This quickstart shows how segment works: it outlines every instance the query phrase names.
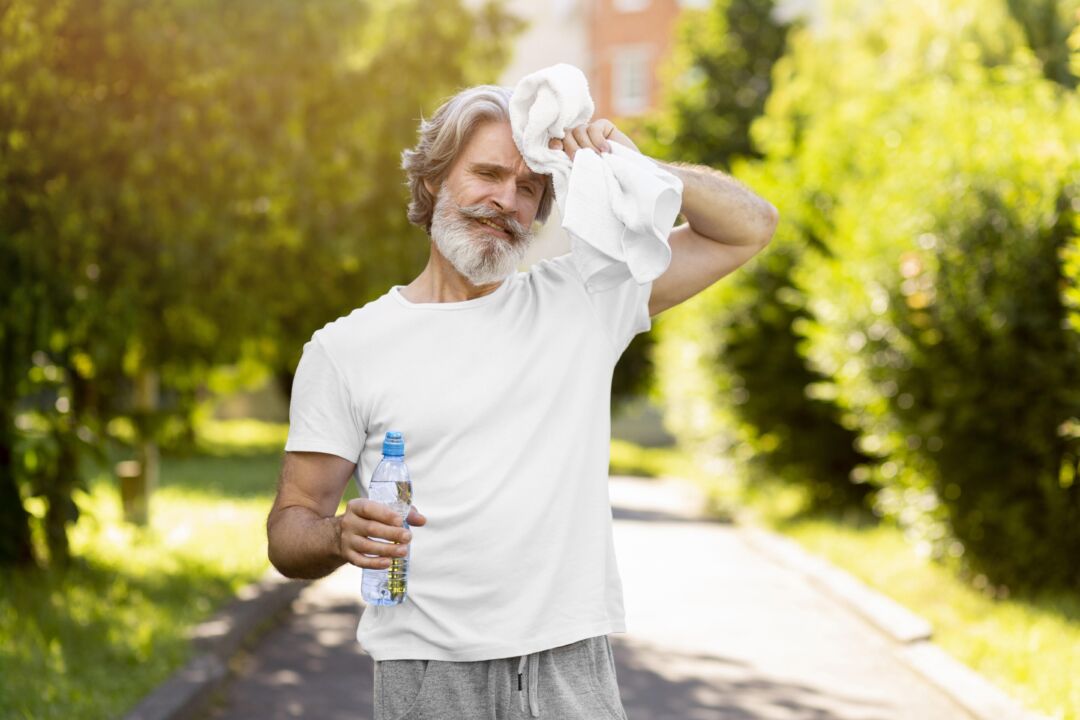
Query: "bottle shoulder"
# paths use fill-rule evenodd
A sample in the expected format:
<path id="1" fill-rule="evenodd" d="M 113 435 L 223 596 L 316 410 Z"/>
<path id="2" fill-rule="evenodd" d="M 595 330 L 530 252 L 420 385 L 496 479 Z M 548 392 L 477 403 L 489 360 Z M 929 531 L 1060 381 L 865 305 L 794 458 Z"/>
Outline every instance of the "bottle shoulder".
<path id="1" fill-rule="evenodd" d="M 388 458 L 384 457 L 377 466 L 372 477 L 372 482 L 386 481 L 393 482 L 409 479 L 409 472 L 407 466 L 402 458 Z"/>

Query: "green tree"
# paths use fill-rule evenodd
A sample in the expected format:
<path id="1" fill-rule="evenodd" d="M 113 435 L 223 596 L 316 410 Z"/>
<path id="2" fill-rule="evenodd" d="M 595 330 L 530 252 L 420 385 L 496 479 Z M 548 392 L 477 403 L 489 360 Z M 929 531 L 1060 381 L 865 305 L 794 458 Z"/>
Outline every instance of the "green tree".
<path id="1" fill-rule="evenodd" d="M 775 0 L 715 0 L 707 10 L 686 9 L 680 18 L 671 59 L 664 70 L 665 88 L 661 102 L 662 111 L 650 119 L 646 127 L 649 136 L 648 149 L 668 159 L 729 169 L 734 159 L 760 157 L 750 136 L 750 125 L 763 112 L 771 87 L 772 66 L 783 55 L 788 27 L 775 19 Z"/>
<path id="2" fill-rule="evenodd" d="M 731 435 L 727 452 L 736 454 L 738 470 L 754 479 L 780 477 L 807 487 L 812 507 L 861 507 L 868 488 L 848 481 L 851 470 L 866 458 L 853 447 L 855 433 L 839 424 L 839 410 L 826 399 L 806 397 L 806 388 L 821 380 L 798 351 L 799 338 L 792 328 L 809 314 L 801 290 L 795 286 L 790 275 L 802 253 L 816 244 L 809 224 L 793 222 L 782 200 L 787 194 L 784 187 L 762 173 L 749 178 L 745 160 L 761 157 L 751 138 L 751 123 L 763 113 L 770 90 L 773 65 L 783 55 L 788 29 L 777 18 L 773 0 L 720 0 L 704 11 L 688 11 L 679 26 L 679 38 L 668 74 L 670 86 L 663 112 L 648 125 L 651 149 L 663 157 L 738 170 L 738 176 L 779 206 L 786 224 L 766 254 L 707 292 L 707 297 L 686 312 L 703 312 L 708 320 L 692 331 L 709 365 L 704 401 L 719 405 L 716 416 L 726 420 L 710 432 Z M 662 381 L 667 393 L 698 391 L 669 377 Z M 665 324 L 661 342 L 676 342 L 681 325 Z M 678 373 L 674 366 L 665 366 L 665 373 Z"/>
<path id="3" fill-rule="evenodd" d="M 0 141 L 3 147 L 0 230 L 5 256 L 2 377 L 8 380 L 0 409 L 0 493 L 17 498 L 20 475 L 28 492 L 48 499 L 47 533 L 52 559 L 63 561 L 81 452 L 103 446 L 110 419 L 132 418 L 145 456 L 177 423 L 183 429 L 208 368 L 246 355 L 284 363 L 317 325 L 356 305 L 419 254 L 405 226 L 398 154 L 425 104 L 484 73 L 501 60 L 513 22 L 495 4 L 467 12 L 456 1 L 371 3 L 337 0 L 312 4 L 254 0 L 2 0 L 0 9 Z M 12 544 L 0 547 L 0 563 L 27 562 L 26 517 L 17 503 L 0 510 Z M 19 409 L 38 419 L 15 426 Z"/>
<path id="4" fill-rule="evenodd" d="M 1045 77 L 1070 89 L 1075 89 L 1080 76 L 1075 69 L 1070 67 L 1068 41 L 1070 33 L 1080 25 L 1080 3 L 1076 0 L 1007 0 L 1008 8 L 1023 30 L 1029 46 L 1040 62 Z"/>
<path id="5" fill-rule="evenodd" d="M 291 78 L 297 86 L 277 89 L 283 99 L 292 97 L 305 121 L 297 126 L 298 137 L 268 204 L 282 215 L 281 231 L 287 235 L 284 241 L 264 248 L 257 285 L 272 289 L 264 305 L 275 326 L 263 359 L 273 367 L 287 393 L 303 345 L 316 329 L 386 292 L 387 285 L 405 283 L 424 268 L 430 246 L 426 234 L 408 223 L 405 211 L 409 196 L 400 162 L 400 151 L 415 144 L 419 120 L 462 87 L 493 80 L 509 58 L 510 41 L 524 26 L 494 3 L 469 11 L 457 0 L 402 0 L 374 5 L 356 54 L 316 91 L 303 88 L 304 75 Z"/>

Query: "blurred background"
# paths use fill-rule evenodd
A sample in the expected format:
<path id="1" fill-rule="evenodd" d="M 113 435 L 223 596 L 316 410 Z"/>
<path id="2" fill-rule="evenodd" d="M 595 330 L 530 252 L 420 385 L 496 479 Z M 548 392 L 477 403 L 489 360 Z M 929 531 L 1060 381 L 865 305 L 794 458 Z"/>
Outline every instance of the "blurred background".
<path id="1" fill-rule="evenodd" d="M 780 209 L 782 224 L 767 252 L 702 294 L 656 318 L 619 362 L 613 390 L 612 472 L 690 478 L 705 490 L 714 516 L 767 524 L 827 556 L 935 622 L 946 649 L 1054 718 L 1080 718 L 1080 94 L 1080 0 L 651 0 L 517 0 L 498 3 L 428 0 L 0 0 L 0 717 L 98 718 L 120 715 L 189 657 L 187 631 L 267 569 L 264 529 L 287 427 L 288 392 L 302 346 L 315 330 L 418 275 L 428 256 L 428 238 L 408 222 L 400 152 L 414 143 L 418 122 L 460 87 L 483 82 L 507 84 L 556 61 L 576 64 L 588 74 L 599 117 L 611 117 L 653 158 L 711 165 L 734 175 Z M 527 264 L 569 249 L 555 216 L 540 235 Z"/>

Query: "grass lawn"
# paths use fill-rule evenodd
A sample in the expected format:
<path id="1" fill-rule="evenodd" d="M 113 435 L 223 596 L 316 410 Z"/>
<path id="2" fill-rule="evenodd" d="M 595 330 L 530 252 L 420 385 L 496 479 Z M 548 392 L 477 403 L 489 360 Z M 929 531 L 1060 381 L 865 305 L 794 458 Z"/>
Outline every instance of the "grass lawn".
<path id="1" fill-rule="evenodd" d="M 143 530 L 122 523 L 120 501 L 114 481 L 105 472 L 92 481 L 89 492 L 76 497 L 82 515 L 70 534 L 75 564 L 65 572 L 8 572 L 0 575 L 0 718 L 109 718 L 121 716 L 189 658 L 188 630 L 233 597 L 236 590 L 260 576 L 268 567 L 264 523 L 274 492 L 285 428 L 231 424 L 206 427 L 206 453 L 184 459 L 163 459 L 160 488 L 152 498 L 151 525 Z"/>
<path id="2" fill-rule="evenodd" d="M 948 570 L 918 555 L 896 527 L 860 527 L 829 519 L 799 517 L 801 502 L 798 491 L 783 487 L 761 488 L 748 496 L 729 497 L 730 488 L 722 489 L 718 481 L 695 468 L 686 458 L 669 449 L 646 449 L 616 440 L 611 447 L 613 472 L 678 476 L 696 480 L 712 495 L 710 505 L 717 509 L 743 504 L 745 516 L 795 540 L 928 620 L 934 628 L 934 641 L 950 654 L 974 669 L 1028 707 L 1057 720 L 1080 720 L 1080 599 L 1080 592 L 1027 598 L 1017 597 L 998 598 L 961 582 Z"/>

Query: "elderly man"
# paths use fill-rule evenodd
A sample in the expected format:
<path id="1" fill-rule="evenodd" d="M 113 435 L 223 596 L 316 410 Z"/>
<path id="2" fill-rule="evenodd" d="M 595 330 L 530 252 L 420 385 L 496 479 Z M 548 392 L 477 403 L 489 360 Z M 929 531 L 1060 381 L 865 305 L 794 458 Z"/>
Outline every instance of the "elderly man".
<path id="1" fill-rule="evenodd" d="M 586 287 L 568 254 L 516 271 L 532 238 L 534 222 L 546 220 L 553 202 L 551 180 L 528 169 L 512 140 L 508 89 L 483 85 L 460 92 L 420 126 L 418 146 L 402 155 L 412 194 L 407 216 L 430 235 L 430 259 L 418 277 L 320 329 L 305 346 L 292 389 L 289 435 L 276 499 L 268 519 L 269 557 L 287 577 L 321 578 L 343 564 L 384 569 L 412 543 L 407 599 L 401 605 L 366 607 L 357 630 L 358 640 L 375 661 L 375 719 L 624 718 L 608 633 L 625 632 L 621 582 L 615 559 L 607 481 L 610 434 L 610 396 L 613 367 L 635 334 L 650 329 L 650 318 L 694 295 L 742 265 L 768 244 L 778 221 L 776 208 L 732 179 L 705 167 L 661 165 L 683 181 L 683 224 L 670 232 L 671 264 L 663 275 L 643 286 L 632 279 L 597 293 Z M 415 536 L 389 508 L 363 497 L 350 501 L 342 515 L 335 514 L 351 475 L 366 477 L 379 461 L 386 431 L 401 430 L 405 436 L 416 504 L 407 517 Z M 608 153 L 613 142 L 637 149 L 610 121 L 597 119 L 552 144 L 572 157 L 582 147 Z"/>

